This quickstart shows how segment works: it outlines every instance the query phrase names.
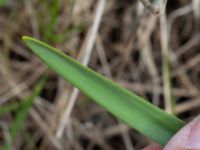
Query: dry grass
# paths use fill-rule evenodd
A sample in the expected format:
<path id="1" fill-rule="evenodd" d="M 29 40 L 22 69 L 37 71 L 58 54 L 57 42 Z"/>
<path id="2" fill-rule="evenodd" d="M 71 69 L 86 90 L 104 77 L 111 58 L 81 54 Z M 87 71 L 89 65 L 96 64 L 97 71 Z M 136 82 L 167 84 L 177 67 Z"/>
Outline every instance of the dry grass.
<path id="1" fill-rule="evenodd" d="M 95 1 L 91 0 L 84 1 L 78 0 L 74 2 L 66 0 L 56 1 L 36 0 L 28 1 L 22 0 L 18 2 L 10 0 L 9 4 L 5 6 L 0 6 L 0 105 L 5 105 L 20 101 L 32 92 L 32 88 L 35 84 L 45 72 L 49 75 L 49 79 L 42 93 L 31 110 L 28 118 L 13 144 L 13 149 L 47 149 L 102 150 L 123 150 L 130 150 L 139 149 L 151 142 L 146 138 L 139 134 L 111 116 L 108 112 L 90 101 L 83 94 L 79 93 L 68 84 L 51 71 L 25 47 L 21 40 L 21 35 L 29 35 L 40 39 L 62 50 L 68 54 L 127 88 L 134 91 L 140 95 L 147 98 L 156 105 L 164 109 L 168 110 L 172 109 L 169 102 L 170 90 L 174 98 L 174 111 L 179 117 L 187 121 L 199 114 L 200 102 L 200 44 L 200 28 L 199 0 L 186 0 L 168 1 L 166 9 L 166 23 L 159 22 L 159 18 L 151 14 L 138 3 L 132 0 L 118 1 L 108 0 L 104 6 L 104 0 Z M 4 143 L 5 138 L 9 136 L 8 128 L 12 123 L 16 113 L 8 113 L 0 117 L 0 145 Z M 170 73 L 169 77 L 163 78 L 163 72 L 166 76 L 162 63 L 164 59 L 162 49 L 166 49 L 170 67 L 169 71 Z M 96 17 L 98 13 L 104 12 L 103 17 L 99 16 L 99 21 Z M 172 88 L 167 84 L 172 83 Z M 103 8 L 97 11 L 99 7 Z M 67 124 L 64 122 L 67 118 Z M 95 25 L 95 17 L 97 21 Z M 60 130 L 64 132 L 59 133 Z"/>

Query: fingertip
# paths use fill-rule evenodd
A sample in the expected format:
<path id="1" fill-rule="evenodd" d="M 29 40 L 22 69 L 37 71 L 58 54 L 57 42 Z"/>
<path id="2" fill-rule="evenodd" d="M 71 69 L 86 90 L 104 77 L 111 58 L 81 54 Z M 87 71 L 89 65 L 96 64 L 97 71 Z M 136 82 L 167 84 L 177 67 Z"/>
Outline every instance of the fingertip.
<path id="1" fill-rule="evenodd" d="M 151 145 L 143 149 L 144 150 L 162 150 L 162 147 L 161 146 L 157 144 L 152 144 L 154 145 Z"/>
<path id="2" fill-rule="evenodd" d="M 165 150 L 169 150 L 186 149 L 200 149 L 200 139 L 199 141 L 200 135 L 200 116 L 196 118 L 195 119 L 180 130 L 169 142 L 164 149 Z"/>

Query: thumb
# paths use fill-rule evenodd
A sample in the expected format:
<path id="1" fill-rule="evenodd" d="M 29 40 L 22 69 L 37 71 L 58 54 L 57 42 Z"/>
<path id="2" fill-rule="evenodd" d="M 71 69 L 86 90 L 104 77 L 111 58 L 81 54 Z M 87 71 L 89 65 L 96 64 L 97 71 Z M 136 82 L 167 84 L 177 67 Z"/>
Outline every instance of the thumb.
<path id="1" fill-rule="evenodd" d="M 170 141 L 166 146 L 164 149 L 165 150 L 180 150 L 189 149 L 200 150 L 200 116 L 199 116 L 180 130 Z"/>

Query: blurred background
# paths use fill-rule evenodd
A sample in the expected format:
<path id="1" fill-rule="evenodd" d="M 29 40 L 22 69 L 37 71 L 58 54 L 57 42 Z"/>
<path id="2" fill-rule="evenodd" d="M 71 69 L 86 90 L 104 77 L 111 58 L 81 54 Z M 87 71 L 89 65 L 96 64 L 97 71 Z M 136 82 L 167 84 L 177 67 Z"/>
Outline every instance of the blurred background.
<path id="1" fill-rule="evenodd" d="M 138 150 L 153 142 L 133 129 L 132 129 L 115 118 L 104 109 L 91 101 L 84 94 L 80 93 L 69 84 L 49 69 L 25 46 L 21 39 L 23 35 L 31 36 L 41 40 L 61 50 L 86 65 L 116 82 L 122 86 L 133 91 L 169 113 L 174 114 L 185 121 L 189 121 L 200 113 L 200 17 L 200 0 L 169 0 L 166 7 L 166 13 L 162 9 L 162 14 L 160 17 L 153 14 L 138 1 L 132 0 L 125 0 L 121 1 L 113 0 L 0 0 L 0 149 L 27 150 L 55 150 L 59 149 L 72 150 Z M 45 75 L 49 76 L 42 90 L 40 95 L 36 95 L 36 99 L 31 107 L 23 104 L 29 95 L 34 95 L 34 89 L 38 81 Z"/>

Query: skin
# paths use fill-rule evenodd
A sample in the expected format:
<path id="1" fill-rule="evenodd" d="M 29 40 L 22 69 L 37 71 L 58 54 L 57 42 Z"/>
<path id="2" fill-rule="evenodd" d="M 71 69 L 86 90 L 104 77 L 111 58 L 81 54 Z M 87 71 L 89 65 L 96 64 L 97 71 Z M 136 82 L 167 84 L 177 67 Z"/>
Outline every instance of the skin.
<path id="1" fill-rule="evenodd" d="M 143 149 L 144 150 L 200 150 L 200 116 L 196 118 L 191 122 L 189 123 L 178 132 L 169 142 L 165 147 L 162 147 L 157 144 L 151 145 Z"/>

